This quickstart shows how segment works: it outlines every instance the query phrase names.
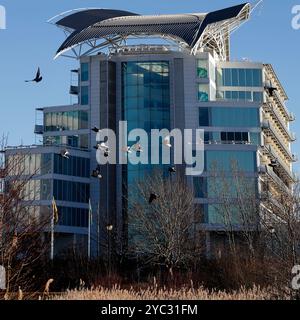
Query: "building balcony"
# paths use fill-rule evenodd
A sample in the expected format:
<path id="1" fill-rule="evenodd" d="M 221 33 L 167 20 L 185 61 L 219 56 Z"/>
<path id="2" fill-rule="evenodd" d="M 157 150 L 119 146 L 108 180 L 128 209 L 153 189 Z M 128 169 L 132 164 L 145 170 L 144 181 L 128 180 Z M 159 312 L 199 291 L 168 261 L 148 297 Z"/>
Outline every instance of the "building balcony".
<path id="1" fill-rule="evenodd" d="M 264 120 L 261 125 L 262 128 L 265 132 L 266 136 L 270 136 L 273 138 L 277 145 L 284 154 L 289 161 L 294 161 L 293 156 L 287 145 L 287 144 L 278 134 L 273 126 L 270 121 L 266 120 Z"/>
<path id="2" fill-rule="evenodd" d="M 34 133 L 40 135 L 44 134 L 44 126 L 42 125 L 35 125 Z"/>
<path id="3" fill-rule="evenodd" d="M 283 175 L 290 181 L 294 183 L 294 182 L 298 181 L 298 179 L 297 175 L 293 172 L 292 172 L 290 167 L 282 161 L 280 157 L 273 147 L 270 145 L 266 145 L 261 150 L 263 154 L 268 156 L 271 159 L 276 159 L 279 165 L 278 168 L 279 172 Z"/>
<path id="4" fill-rule="evenodd" d="M 295 134 L 289 131 L 289 130 L 281 115 L 278 112 L 270 103 L 266 103 L 263 105 L 265 112 L 271 113 L 269 114 L 273 117 L 272 118 L 278 125 L 282 132 L 289 141 L 293 142 L 297 139 Z"/>
<path id="5" fill-rule="evenodd" d="M 79 93 L 79 87 L 77 86 L 70 86 L 69 94 L 70 93 L 72 95 L 77 95 L 78 97 Z"/>
<path id="6" fill-rule="evenodd" d="M 258 172 L 264 179 L 265 180 L 273 184 L 273 186 L 281 192 L 283 191 L 289 193 L 291 192 L 291 190 L 284 182 L 279 176 L 277 176 L 275 172 L 267 165 L 262 165 L 258 167 Z"/>
<path id="7" fill-rule="evenodd" d="M 280 110 L 284 113 L 287 119 L 290 120 L 290 113 L 287 109 L 285 105 L 285 103 L 282 99 L 277 91 L 275 90 L 271 98 L 272 99 L 273 99 L 278 106 Z"/>

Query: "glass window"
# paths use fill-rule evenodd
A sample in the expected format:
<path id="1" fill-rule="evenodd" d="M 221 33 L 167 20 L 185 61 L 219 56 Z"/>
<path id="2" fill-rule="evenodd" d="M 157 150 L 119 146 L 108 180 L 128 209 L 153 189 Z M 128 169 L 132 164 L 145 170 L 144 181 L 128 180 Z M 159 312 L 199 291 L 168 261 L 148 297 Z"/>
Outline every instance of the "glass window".
<path id="1" fill-rule="evenodd" d="M 246 69 L 246 86 L 251 87 L 253 86 L 253 73 L 252 69 Z"/>
<path id="2" fill-rule="evenodd" d="M 239 74 L 238 69 L 232 69 L 232 86 L 239 86 L 239 80 L 238 76 Z"/>
<path id="3" fill-rule="evenodd" d="M 219 73 L 218 82 L 219 85 L 227 86 L 250 87 L 258 87 L 262 86 L 262 70 L 260 69 L 251 69 L 227 68 L 222 70 L 222 73 Z"/>
<path id="4" fill-rule="evenodd" d="M 45 113 L 44 116 L 44 121 L 45 131 L 51 131 L 51 113 Z"/>
<path id="5" fill-rule="evenodd" d="M 220 151 L 205 151 L 205 155 L 206 163 L 205 161 L 206 170 L 211 171 L 217 170 L 232 171 L 233 168 L 243 171 L 252 172 L 256 172 L 256 153 L 251 151 L 227 151 L 224 150 Z"/>
<path id="6" fill-rule="evenodd" d="M 238 100 L 239 96 L 239 92 L 237 91 L 232 91 L 232 100 Z"/>
<path id="7" fill-rule="evenodd" d="M 211 126 L 222 127 L 259 127 L 259 110 L 255 108 L 242 108 L 213 107 L 211 110 Z"/>
<path id="8" fill-rule="evenodd" d="M 209 101 L 209 86 L 204 84 L 199 84 L 198 91 L 198 100 L 201 102 L 205 102 Z"/>
<path id="9" fill-rule="evenodd" d="M 224 74 L 223 82 L 223 86 L 232 86 L 232 76 L 231 69 L 223 69 L 223 76 Z"/>
<path id="10" fill-rule="evenodd" d="M 239 77 L 239 86 L 245 86 L 246 84 L 246 74 L 245 69 L 238 69 Z"/>
<path id="11" fill-rule="evenodd" d="M 208 61 L 203 59 L 199 59 L 197 63 L 198 63 L 197 68 L 197 76 L 200 78 L 208 78 Z"/>
<path id="12" fill-rule="evenodd" d="M 240 132 L 235 132 L 235 141 L 239 141 L 237 142 L 242 141 L 242 133 Z"/>
<path id="13" fill-rule="evenodd" d="M 81 86 L 81 105 L 88 105 L 89 103 L 89 87 L 87 86 Z"/>
<path id="14" fill-rule="evenodd" d="M 253 69 L 253 87 L 257 87 L 262 86 L 262 71 L 259 69 Z"/>
<path id="15" fill-rule="evenodd" d="M 253 92 L 253 101 L 256 102 L 263 102 L 263 93 L 261 92 Z"/>
<path id="16" fill-rule="evenodd" d="M 81 63 L 81 81 L 88 81 L 89 79 L 89 63 Z"/>
<path id="17" fill-rule="evenodd" d="M 252 95 L 250 91 L 247 91 L 246 94 L 246 101 L 252 101 Z"/>
<path id="18" fill-rule="evenodd" d="M 207 108 L 199 108 L 199 126 L 208 126 L 210 125 L 209 120 L 209 109 Z"/>
<path id="19" fill-rule="evenodd" d="M 194 192 L 195 198 L 202 198 L 206 197 L 206 178 L 202 177 L 194 177 L 193 180 L 194 188 Z"/>
<path id="20" fill-rule="evenodd" d="M 230 141 L 234 141 L 234 133 L 232 132 L 228 132 L 227 135 L 227 140 Z"/>

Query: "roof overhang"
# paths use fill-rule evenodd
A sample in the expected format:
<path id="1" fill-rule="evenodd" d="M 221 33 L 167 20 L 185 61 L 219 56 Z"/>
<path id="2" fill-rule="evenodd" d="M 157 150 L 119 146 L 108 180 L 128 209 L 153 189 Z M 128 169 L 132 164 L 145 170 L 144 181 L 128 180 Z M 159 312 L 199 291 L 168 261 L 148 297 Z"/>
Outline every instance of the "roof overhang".
<path id="1" fill-rule="evenodd" d="M 248 20 L 251 12 L 251 5 L 247 3 L 208 13 L 179 14 L 171 15 L 160 15 L 144 16 L 127 11 L 107 9 L 78 9 L 70 12 L 66 12 L 51 19 L 49 21 L 65 31 L 67 38 L 57 51 L 56 57 L 60 56 L 71 50 L 76 54 L 77 58 L 83 55 L 91 54 L 98 50 L 110 46 L 116 46 L 130 38 L 134 37 L 155 36 L 175 42 L 181 47 L 189 50 L 193 55 L 207 47 L 213 49 L 219 55 L 221 60 L 227 60 L 229 57 L 229 35 L 244 22 Z M 85 51 L 83 51 L 83 45 L 90 47 Z M 74 50 L 78 48 L 78 53 Z"/>

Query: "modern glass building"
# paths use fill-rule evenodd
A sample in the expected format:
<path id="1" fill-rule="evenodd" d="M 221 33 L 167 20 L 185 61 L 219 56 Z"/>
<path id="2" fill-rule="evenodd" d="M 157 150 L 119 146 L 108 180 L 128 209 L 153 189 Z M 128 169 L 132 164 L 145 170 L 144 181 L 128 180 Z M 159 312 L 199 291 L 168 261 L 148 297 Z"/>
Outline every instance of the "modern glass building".
<path id="1" fill-rule="evenodd" d="M 77 245 L 87 246 L 89 198 L 93 207 L 92 250 L 94 255 L 99 254 L 100 224 L 112 225 L 120 239 L 126 239 L 128 230 L 128 214 L 123 199 L 132 183 L 154 169 L 153 165 L 112 164 L 101 166 L 101 180 L 90 177 L 91 170 L 96 168 L 96 134 L 91 128 L 112 129 L 119 135 L 119 121 L 128 121 L 128 131 L 140 127 L 149 133 L 153 129 L 204 129 L 205 169 L 202 176 L 186 176 L 195 194 L 195 203 L 203 213 L 203 218 L 197 229 L 206 235 L 207 251 L 212 251 L 220 239 L 219 234 L 225 227 L 217 208 L 222 201 L 216 191 L 221 172 L 229 185 L 233 185 L 234 173 L 239 172 L 245 176 L 251 189 L 258 197 L 266 191 L 274 195 L 284 189 L 290 193 L 295 179 L 291 165 L 296 159 L 291 150 L 291 144 L 295 139 L 288 126 L 295 117 L 286 109 L 285 102 L 288 98 L 272 66 L 259 62 L 231 62 L 229 46 L 230 33 L 248 20 L 253 9 L 249 3 L 204 14 L 200 13 L 154 16 L 143 16 L 125 11 L 97 9 L 78 10 L 57 16 L 50 21 L 69 35 L 57 52 L 57 57 L 74 55 L 78 60 L 78 67 L 71 72 L 78 77 L 77 83 L 71 85 L 70 92 L 77 102 L 72 105 L 40 108 L 36 111 L 43 114 L 43 123 L 37 124 L 35 132 L 43 137 L 43 145 L 29 148 L 15 148 L 5 151 L 8 158 L 20 153 L 28 153 L 28 166 L 33 160 L 39 172 L 33 183 L 40 185 L 40 191 L 34 197 L 36 208 L 42 215 L 49 210 L 53 196 L 59 206 L 60 220 L 56 228 L 58 248 Z M 228 189 L 228 196 L 232 201 L 232 223 L 237 233 L 240 229 L 239 221 L 235 218 L 234 195 L 236 190 Z M 70 153 L 70 160 L 60 156 L 63 148 L 67 148 Z M 277 166 L 269 166 L 275 162 Z"/>

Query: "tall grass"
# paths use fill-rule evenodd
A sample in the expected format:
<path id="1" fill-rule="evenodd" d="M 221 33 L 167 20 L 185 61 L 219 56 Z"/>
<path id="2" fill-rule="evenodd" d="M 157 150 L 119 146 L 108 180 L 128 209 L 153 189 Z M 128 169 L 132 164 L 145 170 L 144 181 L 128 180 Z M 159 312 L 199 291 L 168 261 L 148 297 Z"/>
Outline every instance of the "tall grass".
<path id="1" fill-rule="evenodd" d="M 222 291 L 218 291 L 214 290 L 210 291 L 202 287 L 198 289 L 184 287 L 177 290 L 163 288 L 162 290 L 154 287 L 150 287 L 146 289 L 123 289 L 118 286 L 115 286 L 111 289 L 101 287 L 91 290 L 85 289 L 69 291 L 51 298 L 55 300 L 273 300 L 277 298 L 271 290 L 262 289 L 258 287 L 254 287 L 249 290 L 242 288 L 240 290 L 229 293 Z"/>

